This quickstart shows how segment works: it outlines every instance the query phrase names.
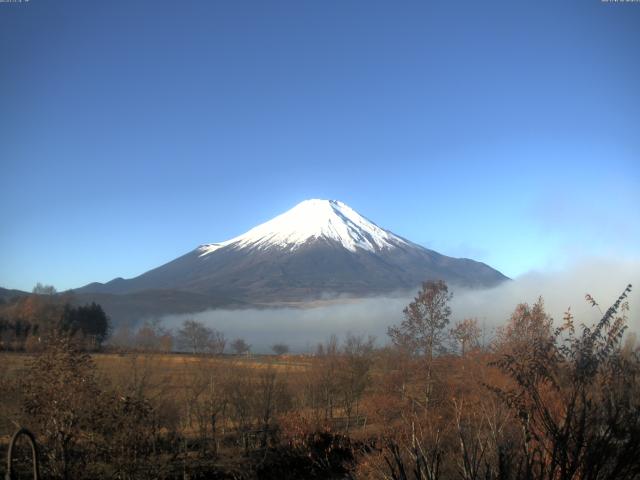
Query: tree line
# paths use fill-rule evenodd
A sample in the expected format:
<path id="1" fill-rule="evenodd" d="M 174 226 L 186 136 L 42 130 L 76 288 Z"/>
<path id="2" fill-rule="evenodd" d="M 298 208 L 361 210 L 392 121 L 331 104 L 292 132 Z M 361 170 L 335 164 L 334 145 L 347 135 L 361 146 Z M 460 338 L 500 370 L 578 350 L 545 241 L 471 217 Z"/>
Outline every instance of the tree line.
<path id="1" fill-rule="evenodd" d="M 68 295 L 56 295 L 54 287 L 38 284 L 34 289 L 34 294 L 25 296 L 19 296 L 0 303 L 0 350 L 11 351 L 37 351 L 45 348 L 47 337 L 60 333 L 73 338 L 86 349 L 98 350 L 109 336 L 111 328 L 110 320 L 100 305 L 93 302 L 85 305 L 73 305 L 73 298 Z"/>
<path id="2" fill-rule="evenodd" d="M 130 351 L 168 353 L 172 351 L 197 355 L 220 355 L 224 354 L 247 355 L 252 351 L 252 345 L 242 338 L 228 339 L 224 333 L 199 321 L 189 318 L 183 320 L 180 326 L 174 330 L 166 328 L 159 318 L 145 320 L 136 330 L 126 323 L 117 327 L 110 338 L 108 344 L 111 349 L 122 351 Z M 282 342 L 277 342 L 271 346 L 271 351 L 277 355 L 284 355 L 289 353 L 289 346 Z"/>

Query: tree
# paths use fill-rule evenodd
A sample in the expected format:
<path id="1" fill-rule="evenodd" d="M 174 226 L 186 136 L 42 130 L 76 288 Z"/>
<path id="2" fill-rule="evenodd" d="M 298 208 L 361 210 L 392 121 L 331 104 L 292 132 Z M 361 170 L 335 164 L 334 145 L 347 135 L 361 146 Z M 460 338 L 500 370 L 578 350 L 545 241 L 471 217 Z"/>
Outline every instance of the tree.
<path id="1" fill-rule="evenodd" d="M 270 437 L 273 437 L 273 424 L 275 415 L 286 409 L 291 402 L 290 394 L 287 389 L 285 384 L 281 381 L 277 373 L 273 368 L 269 367 L 258 375 L 258 380 L 255 386 L 255 402 L 254 406 L 256 415 L 262 432 L 261 439 L 262 447 L 266 447 Z"/>
<path id="2" fill-rule="evenodd" d="M 205 325 L 192 319 L 187 319 L 183 321 L 182 326 L 177 333 L 177 339 L 179 347 L 181 348 L 190 350 L 193 354 L 197 354 L 203 352 L 209 339 L 210 331 Z"/>
<path id="3" fill-rule="evenodd" d="M 12 298 L 8 304 L 4 305 L 0 311 L 0 316 L 3 316 L 1 331 L 2 349 L 22 350 L 27 342 L 32 344 L 43 341 L 49 336 L 54 334 L 60 327 L 60 319 L 64 310 L 64 304 L 62 296 L 38 295 L 26 295 Z"/>
<path id="4" fill-rule="evenodd" d="M 172 331 L 163 327 L 161 319 L 157 318 L 153 318 L 145 321 L 143 325 L 137 330 L 135 337 L 135 348 L 145 351 L 151 351 L 170 352 L 173 347 L 173 338 Z M 128 331 L 125 326 L 125 330 L 117 332 L 120 338 L 112 339 L 116 345 L 118 340 L 125 340 L 121 345 L 126 346 L 126 335 Z"/>
<path id="5" fill-rule="evenodd" d="M 518 305 L 505 326 L 498 328 L 494 344 L 494 349 L 500 352 L 513 351 L 519 351 L 530 348 L 537 341 L 541 339 L 547 339 L 552 336 L 552 318 L 544 311 L 544 301 L 540 296 L 534 305 L 530 306 L 526 303 L 522 303 Z"/>
<path id="6" fill-rule="evenodd" d="M 15 383 L 23 394 L 21 401 L 25 424 L 36 433 L 43 461 L 44 478 L 60 479 L 103 478 L 106 474 L 110 478 L 160 478 L 153 470 L 162 466 L 161 461 L 157 456 L 150 462 L 149 458 L 157 452 L 159 433 L 168 424 L 162 424 L 160 414 L 138 388 L 128 392 L 112 388 L 98 372 L 96 365 L 88 354 L 78 349 L 78 345 L 68 334 L 49 337 L 43 352 L 27 363 L 27 369 Z M 126 373 L 130 380 L 135 379 L 136 373 L 129 368 Z"/>
<path id="7" fill-rule="evenodd" d="M 168 353 L 172 351 L 173 349 L 174 338 L 170 331 L 168 331 L 161 335 L 158 339 L 157 347 L 160 352 Z"/>
<path id="8" fill-rule="evenodd" d="M 283 355 L 289 352 L 289 347 L 287 344 L 281 343 L 277 343 L 271 346 L 273 352 L 277 355 Z"/>
<path id="9" fill-rule="evenodd" d="M 96 367 L 89 355 L 77 350 L 67 335 L 52 339 L 46 350 L 29 362 L 24 382 L 24 410 L 36 427 L 38 435 L 44 444 L 49 467 L 56 478 L 78 478 L 80 472 L 75 469 L 74 460 L 77 456 L 73 454 L 81 440 L 82 432 L 90 428 L 95 409 L 95 401 L 100 393 L 96 378 Z"/>
<path id="10" fill-rule="evenodd" d="M 158 338 L 155 329 L 146 321 L 142 326 L 137 329 L 135 336 L 135 346 L 136 350 L 143 351 L 154 351 L 158 349 Z"/>
<path id="11" fill-rule="evenodd" d="M 240 338 L 236 338 L 231 344 L 232 349 L 239 355 L 249 352 L 251 347 L 244 339 Z"/>
<path id="12" fill-rule="evenodd" d="M 324 420 L 326 422 L 333 418 L 333 412 L 337 402 L 339 378 L 338 380 L 339 362 L 339 344 L 338 337 L 333 333 L 326 343 L 327 344 L 319 343 L 316 352 L 316 358 L 312 365 L 311 373 L 308 378 L 308 396 L 316 417 L 316 421 Z"/>
<path id="13" fill-rule="evenodd" d="M 50 285 L 43 285 L 42 283 L 38 282 L 33 288 L 32 293 L 42 295 L 54 295 L 58 292 L 57 291 L 54 286 Z"/>
<path id="14" fill-rule="evenodd" d="M 249 439 L 248 435 L 251 429 L 252 423 L 252 416 L 254 412 L 254 405 L 255 385 L 252 379 L 252 373 L 250 369 L 242 367 L 234 367 L 229 377 L 229 381 L 225 385 L 225 395 L 229 402 L 231 419 L 234 423 L 241 438 L 245 453 L 248 453 L 249 447 Z"/>
<path id="15" fill-rule="evenodd" d="M 81 334 L 85 339 L 88 348 L 99 348 L 109 335 L 110 331 L 110 320 L 100 305 L 93 302 L 87 305 L 74 307 L 69 304 L 65 304 L 60 323 L 60 327 L 62 332 L 71 336 Z"/>
<path id="16" fill-rule="evenodd" d="M 466 353 L 469 349 L 477 347 L 479 344 L 479 340 L 481 335 L 481 331 L 478 325 L 477 319 L 465 319 L 456 323 L 450 331 L 451 338 L 460 346 L 461 355 L 464 357 Z"/>
<path id="17" fill-rule="evenodd" d="M 130 396 L 114 391 L 106 391 L 96 400 L 99 413 L 96 417 L 89 436 L 92 440 L 98 455 L 109 460 L 109 466 L 113 469 L 112 478 L 130 479 L 139 478 L 154 478 L 154 467 L 162 470 L 162 461 L 157 456 L 150 461 L 156 450 L 156 438 L 158 427 L 158 413 L 153 408 L 151 402 L 142 396 Z M 86 472 L 84 478 L 88 478 Z"/>
<path id="18" fill-rule="evenodd" d="M 443 349 L 443 343 L 445 335 L 445 329 L 449 321 L 451 310 L 449 303 L 452 297 L 445 282 L 440 280 L 423 282 L 422 288 L 414 299 L 403 311 L 405 318 L 400 325 L 389 327 L 388 334 L 396 346 L 402 350 L 422 357 L 425 362 L 426 381 L 425 390 L 425 407 L 427 406 L 431 397 L 432 383 L 432 366 L 434 353 Z"/>
<path id="19" fill-rule="evenodd" d="M 199 440 L 202 452 L 206 453 L 210 446 L 213 450 L 213 453 L 217 453 L 219 440 L 217 436 L 220 420 L 224 422 L 224 418 L 228 402 L 226 391 L 227 385 L 232 377 L 232 373 L 227 366 L 207 358 L 202 357 L 190 365 L 190 374 L 185 376 L 185 390 L 189 423 L 190 425 L 192 418 L 196 418 L 199 435 Z"/>
<path id="20" fill-rule="evenodd" d="M 207 327 L 200 322 L 191 319 L 187 319 L 182 323 L 182 328 L 178 330 L 177 335 L 178 344 L 182 348 L 191 350 L 195 354 L 206 353 L 219 354 L 223 353 L 226 343 L 226 339 L 222 333 L 214 329 Z"/>
<path id="21" fill-rule="evenodd" d="M 388 334 L 395 345 L 407 350 L 415 355 L 422 355 L 431 360 L 435 351 L 442 349 L 445 331 L 451 312 L 449 305 L 452 296 L 445 282 L 440 280 L 424 282 L 422 288 L 414 299 L 403 311 L 405 318 L 399 326 L 389 327 Z"/>
<path id="22" fill-rule="evenodd" d="M 211 335 L 209 339 L 207 350 L 214 355 L 220 355 L 224 353 L 226 346 L 227 341 L 225 335 L 221 332 L 215 329 L 211 329 Z"/>
<path id="23" fill-rule="evenodd" d="M 565 315 L 564 324 L 548 335 L 535 333 L 531 338 L 529 348 L 508 350 L 493 364 L 512 380 L 510 388 L 488 386 L 512 411 L 522 428 L 521 450 L 524 457 L 513 477 L 536 480 L 541 479 L 571 480 L 576 479 L 637 479 L 640 472 L 637 454 L 640 450 L 640 360 L 637 353 L 630 358 L 624 354 L 621 343 L 626 327 L 628 304 L 625 299 L 632 288 L 629 284 L 616 301 L 603 315 L 598 323 L 589 327 L 582 325 L 581 332 L 577 334 L 573 317 L 569 312 Z M 540 299 L 534 308 L 538 321 L 534 325 L 546 327 L 547 317 Z M 515 319 L 532 318 L 523 314 L 527 309 L 520 304 L 514 313 Z M 595 306 L 595 300 L 587 298 Z"/>
<path id="24" fill-rule="evenodd" d="M 358 403 L 362 395 L 370 380 L 370 370 L 373 360 L 372 355 L 375 341 L 375 337 L 369 336 L 365 341 L 364 336 L 349 334 L 348 333 L 344 343 L 343 350 L 342 365 L 338 373 L 339 381 L 339 388 L 342 395 L 343 406 L 347 419 L 346 429 L 348 433 L 353 415 L 358 416 Z"/>
<path id="25" fill-rule="evenodd" d="M 120 349 L 126 350 L 132 348 L 134 345 L 134 335 L 131 329 L 129 322 L 124 322 L 116 328 L 115 328 L 113 333 L 110 337 L 109 344 L 116 347 Z"/>

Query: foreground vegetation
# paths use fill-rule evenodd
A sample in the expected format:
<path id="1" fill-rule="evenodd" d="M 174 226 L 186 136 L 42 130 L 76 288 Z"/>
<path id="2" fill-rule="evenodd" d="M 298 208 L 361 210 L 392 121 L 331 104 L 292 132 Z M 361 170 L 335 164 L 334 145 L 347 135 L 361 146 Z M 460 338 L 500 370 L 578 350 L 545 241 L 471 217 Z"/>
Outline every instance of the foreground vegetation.
<path id="1" fill-rule="evenodd" d="M 36 353 L 5 353 L 0 356 L 0 432 L 6 439 L 19 425 L 33 430 L 40 446 L 44 478 L 193 478 L 267 478 L 464 479 L 640 479 L 640 353 L 631 335 L 625 335 L 628 287 L 594 326 L 579 325 L 569 313 L 558 326 L 552 323 L 541 300 L 534 305 L 520 304 L 489 346 L 481 349 L 477 324 L 471 319 L 449 326 L 449 292 L 442 282 L 429 282 L 406 309 L 404 322 L 389 329 L 392 346 L 376 350 L 372 339 L 356 336 L 333 338 L 319 346 L 315 355 L 301 356 L 279 355 L 255 357 L 214 354 L 195 345 L 193 351 L 209 352 L 187 355 L 148 352 L 88 353 L 86 339 L 75 328 L 50 329 L 41 339 Z M 22 444 L 16 455 L 20 468 L 28 472 L 27 446 Z"/>

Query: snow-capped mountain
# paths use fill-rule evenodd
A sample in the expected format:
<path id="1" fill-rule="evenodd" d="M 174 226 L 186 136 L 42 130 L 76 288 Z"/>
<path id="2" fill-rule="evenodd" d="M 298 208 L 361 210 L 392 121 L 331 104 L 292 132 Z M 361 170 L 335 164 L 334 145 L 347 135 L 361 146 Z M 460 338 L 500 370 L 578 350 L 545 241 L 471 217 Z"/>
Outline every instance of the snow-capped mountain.
<path id="1" fill-rule="evenodd" d="M 314 299 L 330 294 L 365 296 L 418 287 L 423 280 L 442 279 L 452 284 L 474 287 L 489 287 L 506 280 L 505 276 L 485 264 L 471 260 L 448 257 L 411 242 L 380 227 L 340 201 L 312 199 L 301 202 L 290 210 L 227 241 L 205 244 L 168 263 L 132 279 L 115 279 L 105 284 L 93 283 L 79 289 L 78 293 L 109 294 L 141 294 L 145 292 L 180 292 L 234 303 L 257 304 Z"/>
<path id="2" fill-rule="evenodd" d="M 407 241 L 380 227 L 365 218 L 344 203 L 334 200 L 311 199 L 300 203 L 290 210 L 265 223 L 255 227 L 244 234 L 222 243 L 207 244 L 198 248 L 202 257 L 224 247 L 268 249 L 273 247 L 291 250 L 296 250 L 310 241 L 324 239 L 337 242 L 352 253 L 360 249 L 373 252 L 410 245 Z"/>

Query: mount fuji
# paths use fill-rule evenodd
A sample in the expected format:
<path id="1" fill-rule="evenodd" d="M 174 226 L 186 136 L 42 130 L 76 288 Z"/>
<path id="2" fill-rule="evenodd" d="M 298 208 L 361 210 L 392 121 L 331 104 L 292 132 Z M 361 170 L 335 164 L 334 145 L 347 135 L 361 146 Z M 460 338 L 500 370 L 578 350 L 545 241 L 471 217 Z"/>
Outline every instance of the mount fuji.
<path id="1" fill-rule="evenodd" d="M 75 291 L 80 294 L 106 295 L 110 297 L 162 295 L 165 300 L 171 297 L 180 298 L 180 302 L 208 303 L 215 298 L 215 304 L 259 305 L 320 299 L 328 295 L 367 296 L 418 287 L 423 280 L 442 279 L 453 285 L 479 288 L 495 286 L 508 278 L 485 264 L 468 259 L 449 257 L 425 248 L 380 227 L 340 201 L 312 199 L 304 201 L 282 214 L 238 236 L 224 242 L 204 244 L 172 261 L 132 279 L 118 278 L 104 284 L 92 283 Z"/>

